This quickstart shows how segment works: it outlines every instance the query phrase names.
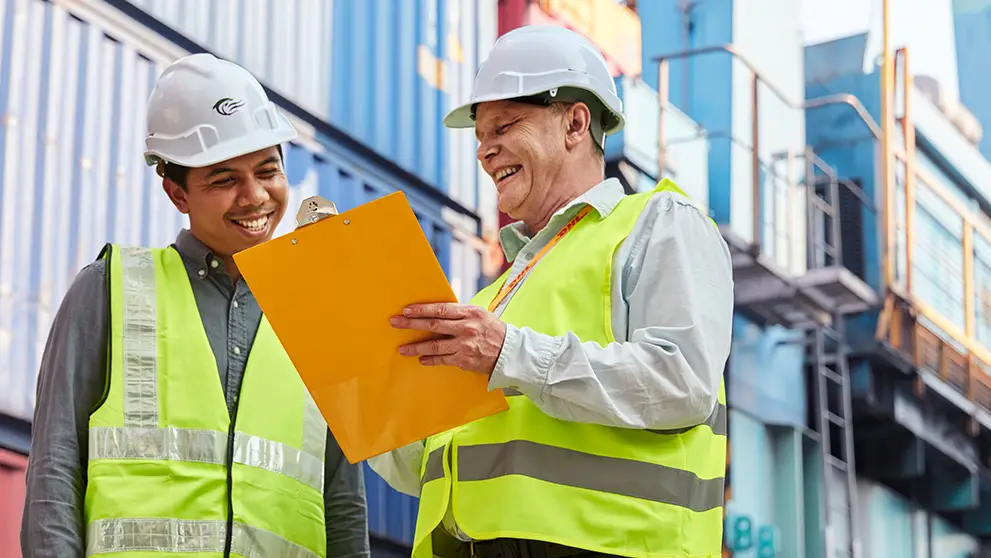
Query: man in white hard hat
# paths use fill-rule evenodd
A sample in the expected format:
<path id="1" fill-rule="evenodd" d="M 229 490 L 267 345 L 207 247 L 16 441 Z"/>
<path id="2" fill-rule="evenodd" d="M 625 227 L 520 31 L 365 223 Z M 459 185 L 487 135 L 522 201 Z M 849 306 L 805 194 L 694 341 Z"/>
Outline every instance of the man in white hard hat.
<path id="1" fill-rule="evenodd" d="M 164 192 L 191 223 L 167 249 L 107 244 L 98 260 L 82 270 L 71 286 L 54 321 L 40 372 L 22 532 L 22 551 L 26 557 L 141 555 L 360 557 L 369 555 L 363 479 L 360 465 L 349 465 L 236 267 L 231 255 L 269 239 L 285 211 L 288 189 L 280 145 L 297 137 L 293 126 L 268 98 L 259 82 L 240 66 L 203 53 L 181 58 L 163 72 L 149 101 L 145 158 L 163 178 Z"/>
<path id="2" fill-rule="evenodd" d="M 713 223 L 668 179 L 649 192 L 626 196 L 618 180 L 604 178 L 604 139 L 625 124 L 621 103 L 603 57 L 585 38 L 563 28 L 535 26 L 513 30 L 499 39 L 477 73 L 470 101 L 448 114 L 444 122 L 451 128 L 475 128 L 480 165 L 495 181 L 500 209 L 520 221 L 501 230 L 500 241 L 512 268 L 467 304 L 427 304 L 410 306 L 393 324 L 443 334 L 441 339 L 403 347 L 400 351 L 430 365 L 447 364 L 489 376 L 489 388 L 505 390 L 511 409 L 369 460 L 372 467 L 397 489 L 420 498 L 413 556 L 618 556 L 720 557 L 726 441 L 726 408 L 722 373 L 730 349 L 734 286 L 728 248 Z"/>

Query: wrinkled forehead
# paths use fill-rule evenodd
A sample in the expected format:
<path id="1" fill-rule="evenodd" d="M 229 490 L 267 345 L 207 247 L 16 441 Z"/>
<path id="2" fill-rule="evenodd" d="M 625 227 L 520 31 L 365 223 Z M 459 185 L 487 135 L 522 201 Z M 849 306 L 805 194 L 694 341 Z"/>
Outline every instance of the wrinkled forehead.
<path id="1" fill-rule="evenodd" d="M 476 134 L 489 130 L 521 117 L 536 115 L 546 109 L 547 105 L 540 103 L 536 103 L 514 100 L 501 100 L 480 103 L 474 106 L 474 114 Z"/>

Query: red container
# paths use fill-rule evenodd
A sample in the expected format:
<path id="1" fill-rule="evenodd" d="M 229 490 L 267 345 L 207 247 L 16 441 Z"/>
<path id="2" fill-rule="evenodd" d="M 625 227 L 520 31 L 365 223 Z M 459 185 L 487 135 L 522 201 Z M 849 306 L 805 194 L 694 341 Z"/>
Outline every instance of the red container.
<path id="1" fill-rule="evenodd" d="M 0 449 L 0 557 L 7 558 L 17 558 L 21 557 L 19 536 L 25 493 L 25 482 L 27 462 L 27 458 L 19 454 Z"/>

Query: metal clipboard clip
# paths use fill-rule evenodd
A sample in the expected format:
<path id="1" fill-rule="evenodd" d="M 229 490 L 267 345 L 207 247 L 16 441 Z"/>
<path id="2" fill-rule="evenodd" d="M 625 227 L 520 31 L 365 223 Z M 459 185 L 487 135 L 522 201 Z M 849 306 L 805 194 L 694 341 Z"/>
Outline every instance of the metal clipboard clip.
<path id="1" fill-rule="evenodd" d="M 334 203 L 320 196 L 313 196 L 303 200 L 296 216 L 297 229 L 309 225 L 325 218 L 338 215 L 339 213 Z"/>

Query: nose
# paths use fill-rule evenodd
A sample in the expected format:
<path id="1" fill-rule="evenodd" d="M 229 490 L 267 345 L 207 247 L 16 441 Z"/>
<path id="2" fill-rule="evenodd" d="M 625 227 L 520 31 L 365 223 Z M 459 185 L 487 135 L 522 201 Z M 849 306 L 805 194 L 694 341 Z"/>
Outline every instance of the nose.
<path id="1" fill-rule="evenodd" d="M 476 156 L 479 161 L 483 163 L 497 155 L 499 150 L 498 145 L 493 141 L 487 138 L 483 138 L 479 143 Z"/>
<path id="2" fill-rule="evenodd" d="M 252 175 L 248 175 L 245 179 L 241 181 L 239 190 L 238 205 L 242 207 L 247 207 L 260 206 L 270 199 L 269 193 L 264 183 Z"/>

